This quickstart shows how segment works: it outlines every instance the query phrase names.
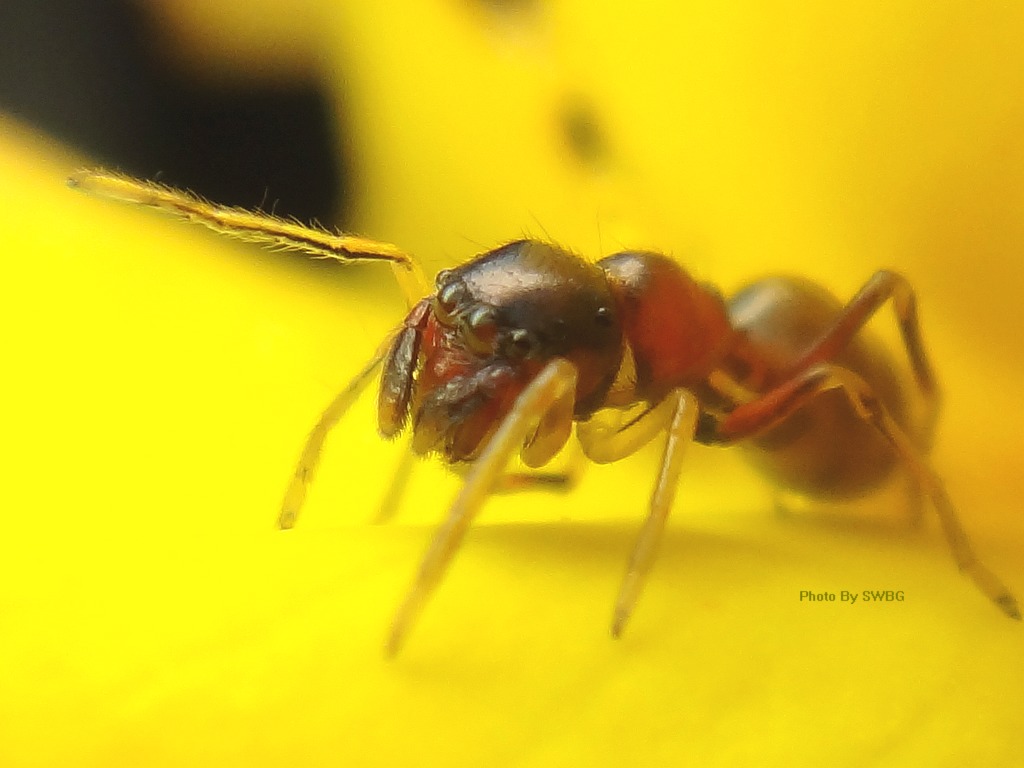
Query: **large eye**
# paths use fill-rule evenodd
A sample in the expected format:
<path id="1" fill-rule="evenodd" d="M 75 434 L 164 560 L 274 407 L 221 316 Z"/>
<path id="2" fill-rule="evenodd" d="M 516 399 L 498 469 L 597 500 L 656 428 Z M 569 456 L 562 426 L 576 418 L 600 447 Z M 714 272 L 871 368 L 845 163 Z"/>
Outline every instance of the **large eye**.
<path id="1" fill-rule="evenodd" d="M 463 318 L 462 327 L 462 338 L 468 348 L 476 354 L 489 355 L 495 351 L 495 342 L 498 335 L 498 327 L 492 309 L 485 307 L 476 307 Z"/>
<path id="2" fill-rule="evenodd" d="M 465 286 L 461 281 L 457 281 L 445 283 L 441 276 L 447 276 L 447 271 L 439 273 L 437 280 L 438 289 L 435 295 L 432 308 L 435 316 L 441 323 L 449 326 L 455 324 L 457 311 L 465 298 Z"/>

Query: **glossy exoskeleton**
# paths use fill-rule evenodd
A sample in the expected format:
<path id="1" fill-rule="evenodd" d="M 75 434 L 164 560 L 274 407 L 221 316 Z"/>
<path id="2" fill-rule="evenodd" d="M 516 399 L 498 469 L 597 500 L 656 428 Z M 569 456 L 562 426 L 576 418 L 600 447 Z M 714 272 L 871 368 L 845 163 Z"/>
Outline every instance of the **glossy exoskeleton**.
<path id="1" fill-rule="evenodd" d="M 165 210 L 232 236 L 339 260 L 389 261 L 411 311 L 364 368 L 330 405 L 309 437 L 284 501 L 278 525 L 291 528 L 301 507 L 327 433 L 382 367 L 378 412 L 380 432 L 389 438 L 411 428 L 413 453 L 432 454 L 466 468 L 464 485 L 436 534 L 394 622 L 387 648 L 395 653 L 420 609 L 440 580 L 469 525 L 517 453 L 528 467 L 545 466 L 575 434 L 585 456 L 598 464 L 620 460 L 661 435 L 665 444 L 650 505 L 615 604 L 612 632 L 619 636 L 636 603 L 671 507 L 687 444 L 742 444 L 780 487 L 827 499 L 857 496 L 875 488 L 899 465 L 907 471 L 935 510 L 958 567 L 1010 617 L 1021 619 L 1017 602 L 1000 580 L 978 560 L 943 485 L 926 459 L 939 400 L 935 380 L 922 344 L 913 290 L 901 274 L 879 270 L 845 306 L 817 284 L 800 278 L 771 277 L 747 286 L 726 303 L 715 288 L 697 282 L 670 257 L 647 251 L 622 252 L 591 263 L 555 245 L 535 240 L 513 241 L 438 275 L 430 291 L 414 258 L 388 244 L 308 227 L 259 213 L 217 206 L 171 188 L 100 171 L 76 174 L 69 183 L 102 195 Z M 882 305 L 891 301 L 918 393 L 908 392 L 895 374 L 888 353 L 860 329 Z M 909 397 L 923 401 L 926 415 L 912 419 Z"/>

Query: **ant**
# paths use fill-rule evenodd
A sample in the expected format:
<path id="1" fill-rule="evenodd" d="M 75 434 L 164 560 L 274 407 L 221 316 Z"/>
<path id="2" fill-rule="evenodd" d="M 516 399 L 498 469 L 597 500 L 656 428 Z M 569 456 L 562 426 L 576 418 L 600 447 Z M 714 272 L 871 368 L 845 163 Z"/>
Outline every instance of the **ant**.
<path id="1" fill-rule="evenodd" d="M 821 499 L 861 496 L 880 485 L 896 466 L 903 466 L 934 507 L 958 568 L 1011 619 L 1022 619 L 1017 602 L 1000 580 L 978 560 L 943 484 L 926 458 L 938 409 L 938 387 L 922 343 L 915 294 L 905 277 L 885 269 L 874 274 L 845 306 L 823 288 L 806 279 L 776 276 L 749 285 L 726 302 L 714 287 L 698 282 L 668 256 L 648 251 L 624 251 L 591 263 L 554 244 L 527 238 L 485 252 L 458 267 L 438 273 L 431 291 L 417 260 L 393 245 L 307 226 L 258 212 L 215 205 L 184 191 L 96 169 L 71 176 L 70 185 L 101 196 L 156 208 L 236 238 L 340 261 L 389 262 L 409 305 L 408 315 L 327 408 L 308 437 L 277 522 L 281 529 L 294 526 L 327 435 L 381 368 L 378 408 L 379 433 L 391 439 L 410 427 L 414 454 L 435 454 L 466 473 L 463 486 L 438 530 L 394 619 L 386 649 L 393 656 L 448 567 L 467 530 L 516 453 L 529 468 L 541 468 L 568 443 L 573 430 L 585 456 L 598 464 L 618 461 L 664 433 L 664 447 L 651 501 L 614 607 L 612 635 L 620 636 L 641 592 L 674 499 L 685 447 L 691 443 L 750 446 L 755 461 L 779 486 Z M 886 351 L 860 331 L 867 321 L 890 300 L 926 415 L 917 425 L 909 415 L 907 387 L 899 382 Z"/>

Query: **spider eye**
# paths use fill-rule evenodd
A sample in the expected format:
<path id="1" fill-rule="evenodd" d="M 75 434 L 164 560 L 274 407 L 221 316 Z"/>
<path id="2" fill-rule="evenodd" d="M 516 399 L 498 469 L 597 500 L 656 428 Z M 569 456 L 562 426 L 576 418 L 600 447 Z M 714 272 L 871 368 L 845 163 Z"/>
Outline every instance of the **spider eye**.
<path id="1" fill-rule="evenodd" d="M 465 316 L 462 323 L 462 336 L 468 348 L 478 354 L 492 354 L 495 348 L 495 344 L 498 334 L 498 327 L 492 309 L 485 307 L 477 307 Z"/>
<path id="2" fill-rule="evenodd" d="M 521 328 L 514 330 L 506 336 L 503 346 L 503 354 L 510 359 L 522 359 L 530 355 L 534 350 L 536 346 L 536 339 L 527 331 Z"/>
<path id="3" fill-rule="evenodd" d="M 437 319 L 444 324 L 450 325 L 454 323 L 457 312 L 464 299 L 465 289 L 461 282 L 452 282 L 445 284 L 441 276 L 448 274 L 443 272 L 438 275 L 438 289 L 433 302 L 433 312 Z"/>

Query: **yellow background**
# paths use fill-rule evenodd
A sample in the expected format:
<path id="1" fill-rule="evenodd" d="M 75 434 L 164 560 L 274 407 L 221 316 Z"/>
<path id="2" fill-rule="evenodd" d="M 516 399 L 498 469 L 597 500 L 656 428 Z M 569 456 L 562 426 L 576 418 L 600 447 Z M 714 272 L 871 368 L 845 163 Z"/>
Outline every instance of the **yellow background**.
<path id="1" fill-rule="evenodd" d="M 488 507 L 399 660 L 386 662 L 380 650 L 389 619 L 457 482 L 433 465 L 417 471 L 396 523 L 370 525 L 401 449 L 376 438 L 370 397 L 338 428 L 298 529 L 273 531 L 277 504 L 306 431 L 336 389 L 358 369 L 401 310 L 386 270 L 339 271 L 257 251 L 142 212 L 71 194 L 62 179 L 81 162 L 8 122 L 0 124 L 3 525 L 0 541 L 0 765 L 27 765 L 911 765 L 1014 764 L 1024 675 L 1024 629 L 1003 618 L 958 576 L 927 507 L 921 528 L 911 527 L 897 488 L 853 508 L 774 516 L 772 494 L 731 451 L 693 450 L 661 557 L 625 639 L 607 638 L 612 599 L 653 481 L 653 452 L 588 473 L 575 493 L 496 498 Z M 308 3 L 282 16 L 274 3 L 204 6 L 167 2 L 169 49 L 208 63 L 207 76 L 249 77 L 254 51 L 273 77 L 323 71 L 339 85 L 359 172 L 356 229 L 420 253 L 431 271 L 523 233 L 552 238 L 595 257 L 625 246 L 664 249 L 728 289 L 766 271 L 801 271 L 847 295 L 881 264 L 904 270 L 919 290 L 927 340 L 941 375 L 947 404 L 934 458 L 984 558 L 1022 596 L 1020 302 L 1024 284 L 1024 57 L 1019 50 L 1024 14 L 1015 4 L 891 2 L 812 10 L 801 3 L 737 3 L 706 10 L 665 4 L 553 3 L 516 22 L 468 3 Z M 558 132 L 558 115 L 570 97 L 591 104 L 610 149 L 596 167 L 574 161 Z M 904 589 L 906 601 L 892 604 L 800 604 L 798 591 Z"/>

